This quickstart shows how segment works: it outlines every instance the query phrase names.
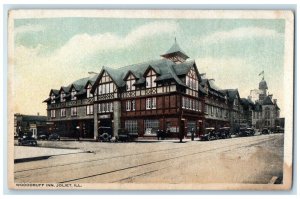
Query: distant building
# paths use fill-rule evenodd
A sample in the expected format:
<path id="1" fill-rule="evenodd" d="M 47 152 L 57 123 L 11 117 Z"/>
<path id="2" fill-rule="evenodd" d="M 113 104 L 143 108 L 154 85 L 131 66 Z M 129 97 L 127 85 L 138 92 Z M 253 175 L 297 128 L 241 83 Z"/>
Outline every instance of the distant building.
<path id="1" fill-rule="evenodd" d="M 19 113 L 15 113 L 17 114 L 14 114 L 14 136 L 18 136 L 21 134 L 19 133 L 24 133 L 31 132 L 34 137 L 37 137 L 39 131 L 46 131 L 47 125 L 47 118 L 46 116 L 34 115 L 24 115 Z"/>
<path id="2" fill-rule="evenodd" d="M 228 100 L 226 92 L 222 92 L 220 88 L 215 85 L 215 81 L 212 79 L 202 79 L 201 84 L 204 88 L 207 94 L 205 97 L 205 127 L 213 127 L 217 129 L 221 127 L 230 126 L 230 116 L 229 118 L 230 112 L 229 114 Z"/>
<path id="3" fill-rule="evenodd" d="M 280 109 L 277 104 L 277 99 L 272 99 L 273 95 L 267 93 L 268 88 L 267 83 L 264 79 L 264 77 L 262 77 L 262 79 L 259 84 L 259 91 L 258 98 L 255 102 L 254 107 L 252 113 L 252 124 L 254 127 L 259 129 L 264 128 L 272 128 L 276 127 L 276 120 L 278 120 L 280 116 Z"/>

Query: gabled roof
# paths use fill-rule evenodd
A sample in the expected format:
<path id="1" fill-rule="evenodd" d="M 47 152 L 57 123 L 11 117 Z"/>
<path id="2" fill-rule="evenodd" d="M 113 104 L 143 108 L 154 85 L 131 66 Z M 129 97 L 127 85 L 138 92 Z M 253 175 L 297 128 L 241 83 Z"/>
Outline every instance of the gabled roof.
<path id="1" fill-rule="evenodd" d="M 208 86 L 208 93 L 211 93 L 209 94 L 214 95 L 221 98 L 225 98 L 225 93 L 222 92 L 219 87 L 216 86 L 214 80 L 212 79 L 201 79 L 200 85 L 203 87 L 207 84 Z"/>
<path id="2" fill-rule="evenodd" d="M 238 98 L 240 98 L 239 94 L 238 89 L 223 89 L 222 91 L 224 94 L 225 92 L 228 98 L 228 101 L 233 102 L 237 95 Z"/>
<path id="3" fill-rule="evenodd" d="M 59 91 L 60 94 L 62 90 L 63 91 L 66 93 L 68 93 L 70 89 L 70 86 L 65 87 L 63 86 L 62 86 Z"/>
<path id="4" fill-rule="evenodd" d="M 147 71 L 151 68 L 158 74 L 156 81 L 159 81 L 173 79 L 178 85 L 186 86 L 178 77 L 179 74 L 182 75 L 187 73 L 192 66 L 195 66 L 195 61 L 191 61 L 180 64 L 176 64 L 170 60 L 164 59 L 160 59 L 158 60 L 153 60 L 141 63 L 135 64 L 130 65 L 114 69 L 109 67 L 103 67 L 96 80 L 93 86 L 91 91 L 94 92 L 98 83 L 104 72 L 107 72 L 108 74 L 116 84 L 119 88 L 125 86 L 124 78 L 128 75 L 129 71 L 137 78 L 135 85 L 144 84 L 145 80 L 144 76 Z"/>
<path id="5" fill-rule="evenodd" d="M 59 94 L 59 90 L 55 89 L 51 89 L 49 95 L 50 96 L 53 92 L 54 95 L 58 95 Z"/>
<path id="6" fill-rule="evenodd" d="M 266 96 L 262 102 L 262 105 L 274 105 L 270 97 L 268 96 Z"/>

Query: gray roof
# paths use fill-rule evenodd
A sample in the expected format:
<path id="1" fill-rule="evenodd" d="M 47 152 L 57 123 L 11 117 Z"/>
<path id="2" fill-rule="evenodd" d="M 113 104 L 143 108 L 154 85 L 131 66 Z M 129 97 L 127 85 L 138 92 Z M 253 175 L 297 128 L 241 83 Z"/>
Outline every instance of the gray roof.
<path id="1" fill-rule="evenodd" d="M 20 115 L 22 116 L 22 120 L 25 121 L 33 121 L 46 122 L 47 120 L 47 116 L 30 115 Z"/>
<path id="2" fill-rule="evenodd" d="M 118 87 L 122 87 L 126 85 L 125 84 L 124 77 L 130 72 L 137 78 L 136 85 L 145 83 L 144 73 L 151 67 L 158 75 L 156 81 L 168 80 L 171 79 L 175 80 L 178 85 L 186 86 L 178 77 L 178 75 L 182 75 L 187 73 L 192 66 L 194 66 L 195 62 L 194 60 L 178 64 L 175 63 L 167 59 L 159 59 L 157 60 L 153 60 L 141 63 L 135 64 L 130 65 L 118 68 L 112 68 L 105 66 L 102 69 L 100 73 L 101 75 L 105 70 L 109 74 Z M 99 75 L 96 81 L 100 81 L 100 75 Z M 95 89 L 95 86 L 92 87 L 92 93 Z"/>
<path id="3" fill-rule="evenodd" d="M 262 102 L 262 105 L 274 105 L 270 97 L 268 96 L 266 96 Z"/>
<path id="4" fill-rule="evenodd" d="M 225 89 L 221 91 L 226 94 L 228 98 L 228 101 L 233 102 L 237 95 L 239 98 L 239 94 L 238 89 Z"/>
<path id="5" fill-rule="evenodd" d="M 164 54 L 160 56 L 166 57 L 167 55 L 176 54 L 176 53 L 181 55 L 182 56 L 186 59 L 189 58 L 185 52 L 180 48 L 175 39 L 175 42 L 172 46 L 165 54 Z"/>

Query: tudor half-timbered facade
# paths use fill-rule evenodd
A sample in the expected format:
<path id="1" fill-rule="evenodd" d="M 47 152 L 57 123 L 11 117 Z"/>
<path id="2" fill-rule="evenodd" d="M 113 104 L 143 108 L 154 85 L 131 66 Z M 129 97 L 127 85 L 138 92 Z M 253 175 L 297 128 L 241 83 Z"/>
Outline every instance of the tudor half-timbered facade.
<path id="1" fill-rule="evenodd" d="M 108 129 L 116 137 L 119 129 L 126 129 L 130 132 L 137 133 L 141 137 L 155 137 L 157 130 L 164 130 L 171 137 L 178 137 L 179 133 L 189 136 L 193 131 L 196 136 L 204 132 L 204 128 L 210 127 L 218 128 L 228 126 L 234 131 L 238 129 L 242 119 L 251 124 L 251 118 L 255 122 L 255 114 L 250 114 L 257 106 L 250 103 L 245 99 L 241 100 L 237 89 L 221 89 L 216 86 L 213 79 L 203 79 L 194 60 L 188 60 L 188 55 L 182 51 L 175 40 L 173 46 L 159 59 L 117 68 L 103 66 L 98 74 L 90 77 L 80 79 L 65 87 L 58 89 L 52 89 L 49 94 L 49 98 L 44 101 L 47 105 L 48 122 L 53 124 L 53 131 L 67 137 L 83 137 L 96 139 L 103 129 Z"/>
<path id="2" fill-rule="evenodd" d="M 156 136 L 156 131 L 161 130 L 168 131 L 170 136 L 178 136 L 180 125 L 183 125 L 182 129 L 185 129 L 186 136 L 192 131 L 199 133 L 203 127 L 203 112 L 204 106 L 203 89 L 199 88 L 200 76 L 195 61 L 185 61 L 188 57 L 180 48 L 176 42 L 167 53 L 162 55 L 162 59 L 136 64 L 114 69 L 107 67 L 103 67 L 91 90 L 95 93 L 95 106 L 98 107 L 98 111 L 94 113 L 94 136 L 97 137 L 99 130 L 103 127 L 113 127 L 113 135 L 117 135 L 118 129 L 123 128 L 138 134 L 144 137 L 152 137 Z"/>

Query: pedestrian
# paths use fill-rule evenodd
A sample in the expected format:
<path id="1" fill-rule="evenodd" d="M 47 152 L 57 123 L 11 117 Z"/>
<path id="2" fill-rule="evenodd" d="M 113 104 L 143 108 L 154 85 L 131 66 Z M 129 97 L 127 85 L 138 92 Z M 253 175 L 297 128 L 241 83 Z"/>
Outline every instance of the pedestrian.
<path id="1" fill-rule="evenodd" d="M 160 134 L 160 130 L 158 129 L 156 133 L 157 137 L 158 141 L 159 140 Z"/>
<path id="2" fill-rule="evenodd" d="M 194 141 L 194 128 L 192 128 L 191 131 L 191 141 Z"/>

